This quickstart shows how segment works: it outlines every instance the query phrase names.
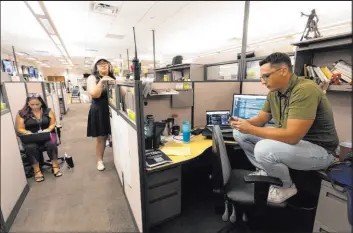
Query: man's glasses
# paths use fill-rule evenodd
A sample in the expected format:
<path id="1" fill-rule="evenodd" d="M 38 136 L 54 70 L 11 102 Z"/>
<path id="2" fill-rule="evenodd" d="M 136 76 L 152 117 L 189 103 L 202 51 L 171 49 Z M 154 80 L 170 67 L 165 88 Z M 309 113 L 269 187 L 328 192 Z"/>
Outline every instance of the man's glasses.
<path id="1" fill-rule="evenodd" d="M 40 94 L 36 93 L 28 93 L 27 97 L 32 98 L 33 97 L 37 98 L 40 97 Z"/>
<path id="2" fill-rule="evenodd" d="M 283 68 L 280 68 L 270 73 L 261 75 L 260 78 L 261 79 L 265 81 L 266 81 L 270 78 L 272 74 L 282 69 Z"/>

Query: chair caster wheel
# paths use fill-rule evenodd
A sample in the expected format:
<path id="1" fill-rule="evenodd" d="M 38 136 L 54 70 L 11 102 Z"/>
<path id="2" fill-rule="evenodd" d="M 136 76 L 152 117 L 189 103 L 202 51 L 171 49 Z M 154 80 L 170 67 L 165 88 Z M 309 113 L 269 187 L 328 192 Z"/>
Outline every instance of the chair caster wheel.
<path id="1" fill-rule="evenodd" d="M 232 206 L 232 213 L 230 217 L 230 221 L 231 223 L 235 223 L 236 221 L 236 212 L 233 204 Z"/>
<path id="2" fill-rule="evenodd" d="M 244 213 L 242 217 L 242 220 L 245 222 L 249 221 L 248 220 L 248 218 L 246 214 Z"/>

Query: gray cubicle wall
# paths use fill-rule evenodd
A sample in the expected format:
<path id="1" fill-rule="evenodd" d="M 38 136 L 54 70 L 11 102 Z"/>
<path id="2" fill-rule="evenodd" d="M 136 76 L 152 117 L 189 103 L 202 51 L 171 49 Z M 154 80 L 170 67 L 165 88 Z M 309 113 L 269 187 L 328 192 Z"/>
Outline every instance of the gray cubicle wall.
<path id="1" fill-rule="evenodd" d="M 41 95 L 43 97 L 44 101 L 47 101 L 46 97 L 46 93 L 44 87 L 44 82 L 27 82 L 26 84 L 27 88 L 27 92 L 30 93 L 37 93 Z"/>
<path id="2" fill-rule="evenodd" d="M 11 111 L 12 117 L 14 124 L 16 121 L 16 116 L 19 110 L 20 110 L 24 107 L 26 100 L 27 96 L 27 92 L 25 82 L 6 82 L 2 85 L 4 85 L 6 92 L 8 104 Z"/>
<path id="3" fill-rule="evenodd" d="M 190 122 L 192 121 L 192 112 L 193 98 L 190 99 L 190 106 L 186 107 L 176 107 L 178 108 L 172 106 L 172 101 L 173 95 L 162 95 L 160 96 L 150 96 L 145 98 L 144 102 L 148 104 L 144 106 L 144 112 L 145 116 L 148 115 L 153 115 L 156 121 L 160 121 L 172 117 L 172 115 L 177 113 L 178 116 L 175 119 L 175 124 L 179 125 L 181 126 L 184 119 Z M 155 90 L 176 89 L 176 85 L 179 83 L 173 82 L 168 82 L 164 83 L 153 83 L 151 87 Z M 180 95 L 184 95 L 183 91 L 179 91 Z M 187 91 L 192 92 L 192 89 Z"/>
<path id="4" fill-rule="evenodd" d="M 233 94 L 240 94 L 240 87 L 241 83 L 232 81 L 223 81 L 213 82 L 207 81 L 209 82 L 194 82 L 194 127 L 204 127 L 206 124 L 206 111 L 211 110 L 232 110 L 232 104 Z"/>
<path id="5" fill-rule="evenodd" d="M 142 87 L 141 81 L 137 81 L 131 82 L 128 81 L 124 82 L 118 82 L 116 90 L 111 94 L 116 94 L 116 104 L 110 104 L 112 135 L 114 161 L 124 193 L 126 197 L 137 227 L 139 232 L 147 232 L 146 224 L 145 205 L 145 189 L 144 185 L 145 175 L 145 168 L 143 122 L 143 110 Z M 130 95 L 127 101 L 123 101 L 122 94 L 121 87 L 130 88 L 125 95 Z M 128 108 L 134 112 L 134 117 L 128 115 L 127 111 L 124 111 L 123 104 Z"/>
<path id="6" fill-rule="evenodd" d="M 13 118 L 10 109 L 8 108 L 1 112 L 1 170 L 0 168 L 1 176 L 1 218 L 2 230 L 5 232 L 9 231 L 14 220 L 29 190 L 21 158 L 21 156 L 16 136 Z M 6 103 L 8 99 L 7 96 L 3 96 Z M 6 91 L 2 91 L 2 95 L 6 95 Z M 6 89 L 3 85 L 1 89 Z"/>

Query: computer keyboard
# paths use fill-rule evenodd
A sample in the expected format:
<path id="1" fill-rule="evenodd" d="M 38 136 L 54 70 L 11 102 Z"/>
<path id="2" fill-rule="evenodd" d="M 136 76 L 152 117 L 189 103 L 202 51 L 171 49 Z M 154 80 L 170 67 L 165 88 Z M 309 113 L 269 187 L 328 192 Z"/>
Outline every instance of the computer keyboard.
<path id="1" fill-rule="evenodd" d="M 232 133 L 233 131 L 233 129 L 231 128 L 227 129 L 221 129 L 221 133 Z"/>

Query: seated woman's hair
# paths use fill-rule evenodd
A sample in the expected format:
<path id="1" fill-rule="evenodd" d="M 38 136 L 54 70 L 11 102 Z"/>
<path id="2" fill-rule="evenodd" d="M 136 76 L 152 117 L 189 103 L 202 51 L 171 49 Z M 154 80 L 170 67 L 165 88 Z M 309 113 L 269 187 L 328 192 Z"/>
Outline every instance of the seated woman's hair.
<path id="1" fill-rule="evenodd" d="M 28 104 L 29 101 L 33 99 L 37 99 L 41 102 L 42 106 L 41 106 L 43 110 L 47 110 L 48 106 L 47 105 L 43 99 L 40 95 L 41 94 L 35 93 L 28 93 L 24 107 L 19 111 L 23 114 L 21 115 L 25 116 L 28 115 L 31 111 L 31 109 Z"/>

